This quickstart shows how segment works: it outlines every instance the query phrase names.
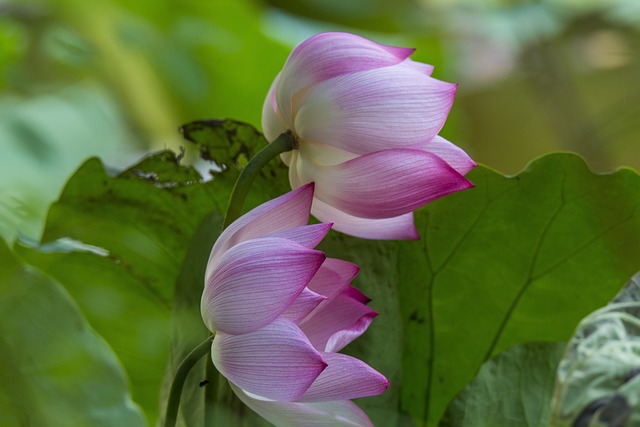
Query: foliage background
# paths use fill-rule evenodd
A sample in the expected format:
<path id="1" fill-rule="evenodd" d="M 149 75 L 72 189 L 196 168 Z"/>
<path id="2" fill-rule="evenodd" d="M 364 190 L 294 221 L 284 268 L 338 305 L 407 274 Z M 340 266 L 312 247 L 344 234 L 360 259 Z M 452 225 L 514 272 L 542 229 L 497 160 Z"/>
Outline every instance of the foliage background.
<path id="1" fill-rule="evenodd" d="M 211 165 L 202 162 L 177 131 L 180 124 L 200 118 L 229 117 L 259 126 L 263 97 L 294 44 L 315 33 L 329 30 L 352 31 L 385 43 L 417 47 L 413 58 L 436 65 L 435 77 L 459 83 L 458 97 L 442 135 L 464 148 L 480 163 L 510 176 L 519 172 L 533 159 L 555 149 L 578 152 L 595 172 L 610 172 L 624 165 L 640 170 L 640 101 L 640 6 L 635 0 L 457 1 L 420 0 L 382 1 L 265 0 L 167 1 L 51 0 L 0 2 L 0 233 L 9 244 L 21 237 L 15 251 L 23 259 L 64 285 L 64 291 L 52 291 L 61 304 L 78 304 L 80 322 L 98 331 L 110 345 L 94 358 L 134 384 L 132 400 L 145 409 L 148 422 L 153 423 L 159 414 L 157 389 L 162 384 L 169 342 L 193 339 L 168 335 L 170 320 L 181 316 L 171 304 L 175 284 L 184 274 L 181 262 L 190 248 L 180 238 L 194 234 L 210 210 L 222 211 L 227 194 L 209 183 L 189 189 L 198 172 L 175 167 L 175 155 L 166 153 L 128 170 L 147 151 L 186 148 L 184 163 L 191 164 L 206 176 Z M 183 182 L 175 192 L 149 192 L 142 182 L 146 199 L 131 201 L 128 211 L 119 204 L 129 196 L 122 183 L 130 184 L 146 170 L 164 170 L 168 180 Z M 375 278 L 372 272 L 359 280 L 376 299 L 394 298 L 395 269 L 389 264 L 382 289 L 365 284 Z M 43 235 L 45 214 L 72 173 L 81 166 L 89 181 L 76 174 L 76 184 L 51 212 L 50 226 Z M 395 245 L 381 244 L 374 251 L 378 258 L 360 260 L 374 272 L 399 250 Z M 66 235 L 109 252 L 106 258 L 54 240 Z M 629 260 L 601 299 L 611 297 L 637 264 Z M 83 197 L 105 196 L 98 210 L 78 213 Z M 357 254 L 357 244 L 337 237 L 326 245 L 333 251 L 352 246 Z M 139 215 L 167 203 L 185 211 Z M 402 405 L 391 396 L 375 416 L 387 420 L 386 405 Z M 41 240 L 53 242 L 49 248 L 33 251 L 27 243 Z M 378 358 L 386 367 L 396 363 L 397 354 Z M 194 203 L 182 208 L 171 197 L 186 197 Z M 274 196 L 286 190 L 286 186 L 264 190 L 264 195 Z M 380 348 L 385 330 L 369 339 Z M 395 309 L 380 312 L 384 317 L 404 316 Z M 107 262 L 120 262 L 121 269 L 105 268 Z M 96 160 L 84 161 L 95 154 L 103 160 L 107 170 Z M 4 254 L 0 262 L 18 270 Z M 563 335 L 552 339 L 566 339 L 576 318 Z M 126 373 L 112 363 L 116 359 L 125 366 Z M 104 191 L 97 176 L 108 182 Z M 366 353 L 368 349 L 355 347 L 352 351 Z M 115 228 L 124 241 L 113 238 Z M 159 286 L 140 288 L 140 282 Z M 488 168 L 480 176 L 494 176 Z M 162 226 L 169 231 L 156 237 Z M 84 277 L 95 278 L 88 287 Z M 73 344 L 82 347 L 83 337 Z M 367 409 L 375 412 L 377 402 Z"/>

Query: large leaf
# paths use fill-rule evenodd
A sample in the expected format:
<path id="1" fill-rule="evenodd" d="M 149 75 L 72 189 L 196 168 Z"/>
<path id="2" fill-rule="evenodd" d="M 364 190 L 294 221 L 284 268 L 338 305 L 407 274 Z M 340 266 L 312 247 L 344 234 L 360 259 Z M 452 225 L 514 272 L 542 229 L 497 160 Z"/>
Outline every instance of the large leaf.
<path id="1" fill-rule="evenodd" d="M 124 372 L 112 350 L 90 327 L 68 295 L 59 284 L 37 272 L 22 265 L 0 239 L 0 259 L 2 263 L 0 270 L 0 352 L 2 356 L 0 367 L 0 425 L 64 426 L 142 426 L 146 425 L 142 411 L 132 402 Z"/>
<path id="2" fill-rule="evenodd" d="M 550 418 L 550 403 L 552 398 L 557 368 L 565 347 L 565 343 L 529 343 L 512 347 L 484 364 L 475 380 L 464 389 L 451 404 L 440 427 L 488 427 L 501 426 L 524 427 L 548 427 Z"/>
<path id="3" fill-rule="evenodd" d="M 403 325 L 401 407 L 420 425 L 436 425 L 448 403 L 473 377 L 481 365 L 491 357 L 512 346 L 529 341 L 566 341 L 582 317 L 609 301 L 632 274 L 640 269 L 640 175 L 630 170 L 621 170 L 609 175 L 594 175 L 578 156 L 567 154 L 555 154 L 538 159 L 517 177 L 508 178 L 480 167 L 468 175 L 477 188 L 435 202 L 416 215 L 423 238 L 418 242 L 401 243 L 398 254 L 399 304 Z"/>
<path id="4" fill-rule="evenodd" d="M 203 183 L 201 177 L 193 168 L 182 166 L 174 154 L 167 151 L 149 157 L 116 176 L 110 176 L 97 159 L 89 159 L 69 180 L 59 199 L 50 209 L 39 252 L 18 245 L 15 249 L 30 262 L 57 279 L 66 287 L 82 308 L 91 323 L 112 346 L 132 378 L 134 400 L 142 405 L 151 421 L 158 415 L 158 395 L 167 358 L 169 321 L 175 284 L 187 251 L 188 243 L 204 217 L 220 207 L 211 183 Z M 88 250 L 79 251 L 64 244 L 69 239 L 82 243 Z"/>
<path id="5" fill-rule="evenodd" d="M 236 180 L 238 173 L 258 151 L 268 144 L 263 135 L 250 125 L 238 121 L 209 119 L 191 122 L 181 126 L 180 130 L 186 139 L 197 145 L 202 158 L 213 162 L 222 169 L 222 173 L 213 172 L 219 185 L 225 187 L 229 193 Z M 245 204 L 245 211 L 290 190 L 288 178 L 288 168 L 278 159 L 273 160 L 261 169 Z"/>
<path id="6" fill-rule="evenodd" d="M 486 362 L 475 379 L 451 403 L 439 427 L 477 427 L 501 425 L 532 427 L 540 427 L 578 424 L 584 426 L 606 413 L 612 414 L 612 408 L 621 420 L 631 416 L 631 408 L 637 408 L 638 389 L 640 381 L 637 377 L 640 353 L 638 343 L 638 313 L 640 290 L 640 274 L 637 274 L 611 303 L 582 320 L 568 347 L 563 343 L 529 343 L 511 348 Z M 554 412 L 552 422 L 552 401 Z"/>
<path id="7" fill-rule="evenodd" d="M 332 233 L 321 245 L 331 256 L 347 259 L 362 266 L 361 273 L 354 283 L 373 299 L 370 305 L 381 314 L 364 336 L 346 349 L 379 369 L 391 379 L 391 386 L 387 394 L 359 402 L 379 425 L 437 425 L 449 402 L 475 377 L 483 363 L 507 348 L 530 341 L 567 341 L 581 318 L 609 301 L 630 276 L 640 268 L 640 217 L 634 215 L 640 203 L 640 178 L 634 171 L 622 170 L 610 175 L 593 175 L 578 156 L 567 154 L 553 154 L 537 160 L 518 176 L 506 177 L 481 166 L 468 175 L 477 187 L 434 202 L 415 214 L 422 240 L 414 242 L 371 242 Z"/>

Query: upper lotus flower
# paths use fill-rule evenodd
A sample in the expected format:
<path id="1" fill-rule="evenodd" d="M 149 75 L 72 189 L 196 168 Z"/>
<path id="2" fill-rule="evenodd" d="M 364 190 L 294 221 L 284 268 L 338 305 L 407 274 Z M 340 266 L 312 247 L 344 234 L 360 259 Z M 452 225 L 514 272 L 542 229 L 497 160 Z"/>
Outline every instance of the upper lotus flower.
<path id="1" fill-rule="evenodd" d="M 409 57 L 415 49 L 385 46 L 349 33 L 322 33 L 307 39 L 295 48 L 272 85 L 263 107 L 262 124 L 266 138 L 270 142 L 289 130 L 297 142 L 297 149 L 283 154 L 282 159 L 290 167 L 289 177 L 292 189 L 315 181 L 315 194 L 311 213 L 320 220 L 334 223 L 334 229 L 359 237 L 378 239 L 415 239 L 419 237 L 413 223 L 413 210 L 443 196 L 473 186 L 464 176 L 475 164 L 464 151 L 437 135 L 443 126 L 452 105 L 457 86 L 431 78 L 432 66 L 412 61 Z"/>
<path id="2" fill-rule="evenodd" d="M 350 399 L 381 394 L 389 385 L 385 377 L 360 360 L 337 352 L 364 332 L 377 314 L 367 306 L 368 298 L 349 284 L 359 270 L 356 265 L 336 259 L 327 258 L 324 253 L 313 249 L 331 228 L 331 224 L 307 225 L 313 196 L 313 184 L 308 184 L 259 206 L 232 223 L 221 235 L 213 247 L 207 266 L 205 284 L 201 305 L 202 317 L 209 329 L 216 332 L 212 347 L 212 358 L 215 366 L 230 382 L 234 391 L 242 401 L 266 419 L 278 426 L 371 426 L 369 419 Z"/>

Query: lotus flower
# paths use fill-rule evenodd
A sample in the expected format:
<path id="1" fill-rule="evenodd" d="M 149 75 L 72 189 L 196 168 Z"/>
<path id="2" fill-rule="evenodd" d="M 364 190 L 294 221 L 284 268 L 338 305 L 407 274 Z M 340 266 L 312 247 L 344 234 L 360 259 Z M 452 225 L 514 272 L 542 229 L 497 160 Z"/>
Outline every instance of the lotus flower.
<path id="1" fill-rule="evenodd" d="M 214 365 L 230 382 L 234 391 L 243 402 L 269 421 L 279 426 L 370 426 L 370 420 L 350 399 L 381 394 L 388 386 L 388 379 L 358 359 L 337 352 L 363 333 L 377 314 L 366 305 L 369 299 L 349 283 L 358 273 L 358 267 L 352 263 L 330 258 L 314 248 L 331 228 L 331 224 L 307 225 L 313 196 L 313 184 L 308 184 L 259 206 L 232 223 L 220 236 L 213 248 L 207 265 L 205 287 L 201 303 L 202 317 L 209 330 L 217 332 L 212 344 L 212 357 Z"/>
<path id="2" fill-rule="evenodd" d="M 409 57 L 415 49 L 385 46 L 349 33 L 322 33 L 307 39 L 294 49 L 270 89 L 263 108 L 262 123 L 265 136 L 270 143 L 283 133 L 290 132 L 297 141 L 297 148 L 281 156 L 289 171 L 289 178 L 292 189 L 315 181 L 315 193 L 311 213 L 321 221 L 332 222 L 336 230 L 359 237 L 375 239 L 415 239 L 419 237 L 413 222 L 413 210 L 445 195 L 472 187 L 464 175 L 476 165 L 464 151 L 438 135 L 452 106 L 457 86 L 431 78 L 432 66 L 412 61 Z"/>

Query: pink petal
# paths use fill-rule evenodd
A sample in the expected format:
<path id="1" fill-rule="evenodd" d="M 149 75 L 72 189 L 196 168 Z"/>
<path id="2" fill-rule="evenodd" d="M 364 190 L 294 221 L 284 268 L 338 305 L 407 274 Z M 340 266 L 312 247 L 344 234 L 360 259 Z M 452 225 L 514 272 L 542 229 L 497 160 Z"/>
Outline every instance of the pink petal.
<path id="1" fill-rule="evenodd" d="M 374 42 L 356 35 L 347 33 L 328 32 L 316 35 L 304 41 L 293 50 L 283 68 L 276 92 L 278 108 L 283 117 L 291 128 L 297 106 L 303 99 L 305 90 L 319 82 L 338 76 L 395 64 L 399 63 L 413 53 L 414 49 L 386 46 Z"/>
<path id="2" fill-rule="evenodd" d="M 207 267 L 206 276 L 208 277 L 214 267 L 217 258 L 228 249 L 234 245 L 246 240 L 308 224 L 310 207 L 314 190 L 313 184 L 303 186 L 256 207 L 236 220 L 223 231 L 212 248 Z"/>
<path id="3" fill-rule="evenodd" d="M 367 239 L 384 240 L 415 240 L 419 239 L 419 234 L 414 224 L 412 212 L 392 218 L 378 219 L 370 219 L 357 217 L 346 213 L 314 197 L 311 214 L 321 221 L 332 221 L 334 230 L 353 236 Z"/>
<path id="4" fill-rule="evenodd" d="M 305 97 L 296 114 L 294 128 L 301 141 L 312 141 L 331 145 L 355 154 L 365 154 L 387 149 L 410 146 L 433 139 L 440 131 L 452 106 L 457 86 L 431 78 L 410 65 L 402 63 L 395 65 L 335 77 L 317 84 Z"/>
<path id="5" fill-rule="evenodd" d="M 318 34 L 307 39 L 295 47 L 286 63 L 285 68 L 290 68 L 293 73 L 293 67 L 300 67 L 298 71 L 310 75 L 317 76 L 316 82 L 340 75 L 375 68 L 396 64 L 408 58 L 416 49 L 410 48 L 397 47 L 380 44 L 352 33 L 338 32 L 327 32 Z"/>
<path id="6" fill-rule="evenodd" d="M 367 416 L 356 404 L 347 400 L 327 402 L 314 402 L 304 403 L 267 400 L 256 396 L 250 396 L 239 387 L 231 383 L 231 387 L 241 401 L 261 416 L 278 427 L 374 427 Z"/>
<path id="7" fill-rule="evenodd" d="M 325 351 L 332 352 L 337 352 L 341 350 L 364 333 L 377 315 L 378 314 L 373 311 L 368 314 L 366 314 L 358 319 L 351 327 L 337 331 L 329 337 L 325 346 Z"/>
<path id="8" fill-rule="evenodd" d="M 326 235 L 332 227 L 332 223 L 323 223 L 319 224 L 306 225 L 270 234 L 264 237 L 277 237 L 286 239 L 297 243 L 303 246 L 311 249 L 318 245 L 320 242 Z"/>
<path id="9" fill-rule="evenodd" d="M 352 286 L 348 285 L 343 291 L 344 294 L 351 298 L 364 304 L 367 304 L 372 300 L 364 294 L 358 289 Z"/>
<path id="10" fill-rule="evenodd" d="M 311 345 L 305 336 L 295 324 L 289 320 L 281 317 L 263 328 L 251 333 L 240 335 L 217 334 L 212 345 L 212 360 L 219 372 L 232 382 L 249 392 L 275 400 L 294 400 L 300 397 L 327 366 L 321 355 Z"/>
<path id="11" fill-rule="evenodd" d="M 308 249 L 289 240 L 278 238 L 261 238 L 246 241 L 233 247 L 221 256 L 215 269 L 207 279 L 201 302 L 201 311 L 204 322 L 211 331 L 220 331 L 232 334 L 241 334 L 257 330 L 281 315 L 294 301 L 319 269 L 325 258 L 322 252 Z"/>
<path id="12" fill-rule="evenodd" d="M 328 364 L 327 368 L 322 372 L 307 391 L 296 401 L 305 402 L 347 400 L 378 395 L 384 393 L 389 385 L 389 381 L 381 374 L 359 359 L 347 355 L 336 353 L 322 353 L 323 358 Z"/>
<path id="13" fill-rule="evenodd" d="M 415 149 L 392 149 L 365 155 L 336 166 L 325 166 L 315 165 L 311 162 L 304 163 L 304 171 L 311 180 L 316 181 L 315 198 L 333 206 L 353 216 L 374 219 L 392 218 L 412 211 L 443 196 L 472 187 L 470 182 L 436 155 Z"/>
<path id="14" fill-rule="evenodd" d="M 375 311 L 368 307 L 358 300 L 349 295 L 349 290 L 345 291 L 322 303 L 298 325 L 317 349 L 324 351 L 337 352 L 362 334 L 377 315 Z"/>
<path id="15" fill-rule="evenodd" d="M 338 259 L 330 258 L 326 258 L 324 262 L 307 286 L 311 290 L 327 297 L 331 297 L 341 290 L 355 278 L 359 271 L 359 267 L 355 264 Z"/>
<path id="16" fill-rule="evenodd" d="M 350 297 L 365 304 L 371 300 L 358 290 L 348 284 L 357 274 L 359 270 L 358 265 L 337 259 L 327 258 L 320 268 L 316 273 L 303 292 L 283 315 L 297 323 L 301 321 L 315 309 L 321 303 L 325 303 L 340 293 L 344 293 Z"/>
<path id="17" fill-rule="evenodd" d="M 426 143 L 419 144 L 418 146 L 412 147 L 426 151 L 436 155 L 442 159 L 460 174 L 464 175 L 478 165 L 468 156 L 468 155 L 465 151 L 438 135 L 434 139 Z"/>
<path id="18" fill-rule="evenodd" d="M 317 306 L 328 298 L 315 292 L 306 287 L 303 291 L 287 309 L 282 315 L 284 317 L 291 320 L 296 323 L 300 322 L 303 319 L 317 307 Z"/>
<path id="19" fill-rule="evenodd" d="M 323 222 L 332 222 L 335 230 L 357 237 L 380 240 L 416 240 L 420 237 L 414 224 L 412 212 L 392 218 L 376 219 L 362 218 L 348 214 L 314 197 L 311 212 L 318 219 Z M 298 150 L 294 150 L 291 159 L 291 166 L 289 170 L 289 177 L 292 188 L 297 188 L 312 181 L 306 177 L 304 181 L 297 170 L 302 163 L 299 159 Z"/>
<path id="20" fill-rule="evenodd" d="M 403 63 L 413 68 L 424 75 L 431 76 L 434 69 L 434 66 L 429 64 L 422 63 L 414 61 L 409 58 L 408 58 L 403 61 Z"/>

